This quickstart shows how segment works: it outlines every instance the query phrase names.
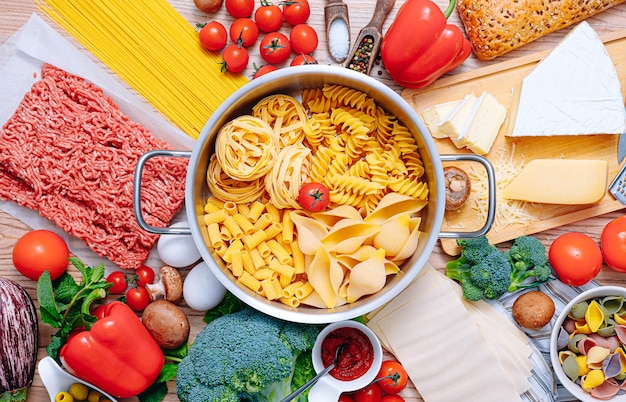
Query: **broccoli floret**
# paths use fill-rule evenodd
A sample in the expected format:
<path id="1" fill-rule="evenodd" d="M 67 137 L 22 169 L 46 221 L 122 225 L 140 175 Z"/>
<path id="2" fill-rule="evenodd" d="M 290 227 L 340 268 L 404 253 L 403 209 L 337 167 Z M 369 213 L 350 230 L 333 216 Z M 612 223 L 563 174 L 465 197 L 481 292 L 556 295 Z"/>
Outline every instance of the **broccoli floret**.
<path id="1" fill-rule="evenodd" d="M 506 292 L 510 284 L 511 267 L 506 256 L 493 245 L 488 240 L 484 235 L 477 238 L 465 239 L 457 239 L 457 244 L 462 247 L 461 256 L 457 259 L 449 262 L 446 266 L 446 275 L 450 278 L 459 282 L 465 299 L 473 301 L 479 300 L 484 297 L 491 299 L 496 299 Z"/>
<path id="2" fill-rule="evenodd" d="M 191 401 L 230 401 L 235 396 L 235 400 L 262 400 L 267 387 L 274 389 L 272 396 L 279 400 L 290 393 L 290 385 L 296 359 L 300 354 L 311 350 L 319 331 L 318 327 L 282 321 L 249 308 L 237 312 L 220 317 L 212 321 L 198 334 L 187 355 L 179 365 L 176 382 L 178 395 L 182 402 Z M 210 395 L 212 399 L 205 397 L 194 398 L 194 395 Z M 282 393 L 277 392 L 278 383 L 284 389 Z"/>
<path id="3" fill-rule="evenodd" d="M 506 254 L 512 267 L 511 282 L 508 291 L 513 292 L 519 289 L 524 289 L 533 288 L 546 283 L 552 279 L 552 273 L 545 247 L 541 241 L 535 237 L 531 236 L 520 236 L 515 239 L 510 249 Z M 527 279 L 534 277 L 534 280 Z"/>

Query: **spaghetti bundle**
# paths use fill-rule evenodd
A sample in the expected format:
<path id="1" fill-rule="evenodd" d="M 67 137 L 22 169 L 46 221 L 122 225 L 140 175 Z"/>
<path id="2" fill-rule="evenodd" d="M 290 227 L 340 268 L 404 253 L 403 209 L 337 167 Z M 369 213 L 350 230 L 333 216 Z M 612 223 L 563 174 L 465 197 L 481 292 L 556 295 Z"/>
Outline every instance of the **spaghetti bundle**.
<path id="1" fill-rule="evenodd" d="M 199 43 L 196 30 L 165 0 L 112 0 L 104 1 L 35 0 L 40 10 L 55 21 L 149 102 L 176 126 L 195 139 L 211 114 L 229 95 L 248 81 L 243 75 L 220 72 L 220 57 L 203 49 Z"/>

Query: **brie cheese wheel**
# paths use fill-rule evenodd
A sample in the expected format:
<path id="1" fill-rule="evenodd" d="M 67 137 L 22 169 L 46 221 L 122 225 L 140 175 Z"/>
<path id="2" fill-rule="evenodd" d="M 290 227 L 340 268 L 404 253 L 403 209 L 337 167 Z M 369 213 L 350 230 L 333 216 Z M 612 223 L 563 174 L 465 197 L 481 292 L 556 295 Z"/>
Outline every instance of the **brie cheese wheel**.
<path id="1" fill-rule="evenodd" d="M 619 78 L 613 62 L 601 40 L 588 23 L 583 21 L 558 44 L 523 80 L 519 97 L 519 104 L 513 128 L 507 135 L 516 136 L 583 135 L 588 134 L 618 134 L 626 131 L 626 115 Z"/>
<path id="2" fill-rule="evenodd" d="M 608 162 L 604 160 L 543 159 L 536 159 L 529 162 L 502 192 L 503 198 L 520 200 L 530 202 L 553 204 L 564 204 L 568 205 L 591 204 L 600 201 L 605 195 L 607 190 L 608 170 Z"/>

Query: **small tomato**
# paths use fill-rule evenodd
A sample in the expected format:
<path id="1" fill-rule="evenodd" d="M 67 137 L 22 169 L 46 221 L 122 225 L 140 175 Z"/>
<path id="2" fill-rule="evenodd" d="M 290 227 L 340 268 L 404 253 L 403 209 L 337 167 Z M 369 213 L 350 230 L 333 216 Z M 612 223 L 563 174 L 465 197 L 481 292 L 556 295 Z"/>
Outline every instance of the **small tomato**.
<path id="1" fill-rule="evenodd" d="M 354 392 L 353 397 L 355 402 L 380 402 L 382 395 L 382 390 L 376 382 L 374 382 L 369 385 L 365 387 Z"/>
<path id="2" fill-rule="evenodd" d="M 125 293 L 128 284 L 127 281 L 126 276 L 123 272 L 119 271 L 114 271 L 107 276 L 106 281 L 114 285 L 109 289 L 109 293 L 114 294 L 121 294 Z"/>
<path id="3" fill-rule="evenodd" d="M 626 272 L 626 215 L 614 219 L 605 226 L 602 232 L 600 241 L 603 258 L 607 266 L 616 271 L 621 272 Z"/>
<path id="4" fill-rule="evenodd" d="M 404 398 L 401 397 L 401 396 L 394 394 L 386 394 L 388 395 L 384 395 L 381 399 L 380 402 L 405 402 Z"/>
<path id="5" fill-rule="evenodd" d="M 295 53 L 304 54 L 308 54 L 313 52 L 317 48 L 318 44 L 318 38 L 317 34 L 313 28 L 309 25 L 305 24 L 297 24 L 291 30 L 289 39 L 293 50 Z"/>
<path id="6" fill-rule="evenodd" d="M 266 74 L 270 72 L 278 70 L 278 68 L 277 67 L 270 64 L 266 64 L 261 66 L 257 68 L 255 64 L 254 68 L 255 66 L 255 72 L 252 78 L 254 79 Z"/>
<path id="7" fill-rule="evenodd" d="M 307 183 L 300 188 L 297 200 L 298 204 L 303 208 L 312 212 L 317 212 L 325 210 L 329 203 L 330 197 L 328 188 L 322 184 L 318 183 Z"/>
<path id="8" fill-rule="evenodd" d="M 548 254 L 550 264 L 554 269 L 559 279 L 564 283 L 571 286 L 580 286 L 587 283 L 596 277 L 600 271 L 603 263 L 601 250 L 597 243 L 587 235 L 575 232 L 571 232 L 559 236 L 551 245 Z"/>
<path id="9" fill-rule="evenodd" d="M 258 38 L 259 33 L 259 29 L 255 22 L 248 18 L 239 18 L 232 23 L 229 31 L 232 42 L 241 46 L 248 47 L 254 44 Z"/>
<path id="10" fill-rule="evenodd" d="M 135 271 L 134 280 L 137 286 L 144 287 L 148 284 L 153 284 L 155 277 L 155 273 L 153 269 L 147 266 L 142 266 Z"/>
<path id="11" fill-rule="evenodd" d="M 283 34 L 279 32 L 269 32 L 261 41 L 259 51 L 261 56 L 267 63 L 274 64 L 279 64 L 285 62 L 289 57 L 291 53 L 291 46 L 288 38 Z"/>
<path id="12" fill-rule="evenodd" d="M 200 29 L 199 34 L 199 40 L 201 45 L 206 49 L 212 51 L 217 51 L 221 50 L 225 47 L 228 37 L 225 27 L 221 23 L 216 21 L 213 21 L 206 24 Z"/>
<path id="13" fill-rule="evenodd" d="M 242 18 L 251 16 L 253 9 L 254 11 L 255 1 L 253 0 L 225 0 L 225 7 L 227 11 L 232 17 L 237 18 Z"/>
<path id="14" fill-rule="evenodd" d="M 386 360 L 382 362 L 381 367 L 376 377 L 376 381 L 384 393 L 389 394 L 396 394 L 403 390 L 406 386 L 408 381 L 408 375 L 405 369 L 399 362 L 392 360 Z"/>
<path id="15" fill-rule="evenodd" d="M 339 402 L 354 402 L 354 400 L 349 394 L 343 393 L 339 396 L 338 401 Z"/>
<path id="16" fill-rule="evenodd" d="M 132 309 L 137 312 L 143 311 L 147 307 L 150 302 L 150 297 L 147 291 L 144 287 L 131 287 L 127 292 L 125 298 L 126 304 Z"/>
<path id="17" fill-rule="evenodd" d="M 317 60 L 313 57 L 309 55 L 305 54 L 301 54 L 296 56 L 291 60 L 290 66 L 305 65 L 318 64 Z"/>
<path id="18" fill-rule="evenodd" d="M 307 21 L 310 15 L 310 6 L 307 0 L 287 0 L 282 3 L 283 5 L 283 16 L 285 21 L 290 24 L 293 25 L 304 23 Z"/>
<path id="19" fill-rule="evenodd" d="M 222 56 L 223 60 L 221 72 L 228 71 L 234 73 L 238 73 L 243 71 L 246 67 L 248 63 L 249 59 L 249 55 L 246 49 L 236 44 L 232 44 L 224 49 Z"/>
<path id="20" fill-rule="evenodd" d="M 57 234 L 51 231 L 45 230 L 33 230 L 23 235 L 16 243 L 13 249 L 12 256 L 12 260 L 15 267 L 21 274 L 30 279 L 37 280 L 44 271 L 48 271 L 52 280 L 59 278 L 66 271 L 68 264 L 68 259 L 70 256 L 69 248 L 63 239 Z"/>
<path id="21" fill-rule="evenodd" d="M 282 26 L 283 16 L 281 8 L 279 6 L 271 4 L 266 0 L 261 0 L 261 6 L 255 11 L 255 15 L 254 19 L 259 28 L 259 30 L 266 33 L 276 31 Z"/>

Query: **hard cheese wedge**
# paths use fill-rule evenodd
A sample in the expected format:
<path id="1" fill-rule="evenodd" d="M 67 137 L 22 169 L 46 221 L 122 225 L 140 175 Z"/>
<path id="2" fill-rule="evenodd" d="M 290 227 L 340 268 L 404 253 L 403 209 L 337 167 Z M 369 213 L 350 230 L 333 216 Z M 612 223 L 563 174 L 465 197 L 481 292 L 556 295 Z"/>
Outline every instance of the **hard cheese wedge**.
<path id="1" fill-rule="evenodd" d="M 523 79 L 520 92 L 517 87 L 515 94 L 518 98 L 512 102 L 519 105 L 513 112 L 515 116 L 514 123 L 509 125 L 506 136 L 519 136 L 579 135 L 586 134 L 617 134 L 626 131 L 624 104 L 619 78 L 612 60 L 602 42 L 588 23 L 582 22 L 566 36 L 562 42 Z"/>
<path id="2" fill-rule="evenodd" d="M 566 204 L 570 205 L 595 203 L 602 199 L 606 193 L 608 174 L 608 163 L 602 160 L 541 159 L 537 159 L 529 162 L 503 191 L 502 196 L 507 199 L 515 199 L 530 202 L 554 204 Z"/>

